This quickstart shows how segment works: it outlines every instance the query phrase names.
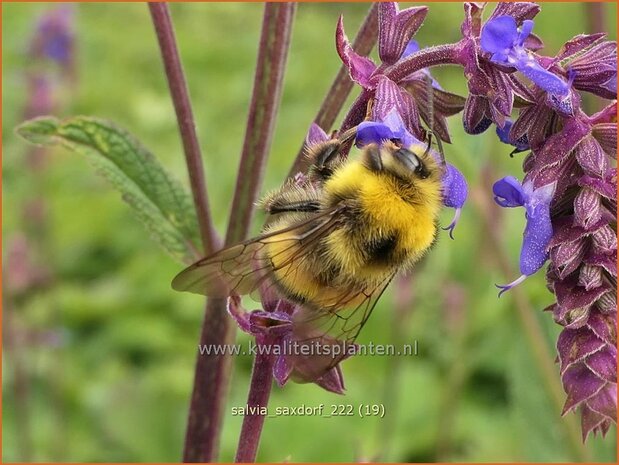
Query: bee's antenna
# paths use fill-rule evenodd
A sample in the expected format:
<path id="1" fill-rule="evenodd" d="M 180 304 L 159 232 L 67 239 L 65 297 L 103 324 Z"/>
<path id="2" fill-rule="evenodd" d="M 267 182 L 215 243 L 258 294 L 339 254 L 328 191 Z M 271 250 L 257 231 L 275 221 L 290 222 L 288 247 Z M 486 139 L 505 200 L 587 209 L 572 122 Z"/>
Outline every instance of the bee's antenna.
<path id="1" fill-rule="evenodd" d="M 437 135 L 437 134 L 433 129 L 432 133 L 436 136 L 436 140 L 440 155 L 443 166 L 444 165 L 446 164 L 442 142 L 441 138 Z"/>
<path id="2" fill-rule="evenodd" d="M 432 133 L 431 131 L 428 135 L 428 140 L 426 149 L 423 155 L 424 159 L 427 156 L 431 148 L 432 142 Z"/>
<path id="3" fill-rule="evenodd" d="M 434 96 L 432 84 L 432 79 L 429 74 L 425 74 L 426 91 L 428 100 L 428 122 L 430 131 L 434 134 Z"/>
<path id="4" fill-rule="evenodd" d="M 342 144 L 346 144 L 350 142 L 355 138 L 357 131 L 357 126 L 356 126 L 349 129 L 338 135 L 337 139 L 338 138 Z"/>
<path id="5" fill-rule="evenodd" d="M 426 152 L 430 150 L 431 146 L 432 139 L 432 135 L 434 135 L 438 146 L 441 165 L 445 167 L 446 163 L 444 155 L 443 147 L 441 139 L 438 133 L 434 128 L 434 95 L 431 76 L 428 74 L 425 75 L 426 91 L 428 99 L 428 123 L 430 132 L 428 138 L 428 144 Z"/>

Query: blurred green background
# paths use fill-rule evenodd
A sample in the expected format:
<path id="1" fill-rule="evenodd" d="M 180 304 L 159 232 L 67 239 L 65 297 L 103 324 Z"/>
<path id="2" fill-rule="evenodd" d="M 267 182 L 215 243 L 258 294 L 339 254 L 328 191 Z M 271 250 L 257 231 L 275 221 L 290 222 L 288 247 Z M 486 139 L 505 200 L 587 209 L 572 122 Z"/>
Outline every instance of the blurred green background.
<path id="1" fill-rule="evenodd" d="M 145 231 L 113 190 L 78 156 L 59 149 L 46 153 L 43 170 L 25 162 L 30 147 L 12 133 L 29 98 L 24 74 L 35 67 L 26 53 L 39 16 L 55 6 L 40 3 L 20 4 L 3 3 L 3 244 L 4 250 L 3 461 L 178 461 L 181 455 L 204 299 L 170 290 L 170 280 L 182 267 L 145 238 Z M 258 461 L 583 461 L 615 461 L 615 426 L 604 440 L 592 437 L 583 448 L 573 435 L 579 431 L 576 415 L 560 418 L 560 407 L 543 380 L 534 342 L 554 358 L 554 344 L 560 328 L 541 310 L 552 302 L 541 271 L 520 286 L 521 300 L 512 292 L 498 300 L 495 285 L 516 278 L 523 217 L 522 210 L 499 211 L 491 202 L 489 183 L 509 173 L 521 177 L 521 156 L 509 157 L 510 148 L 498 142 L 492 130 L 477 138 L 464 135 L 458 115 L 451 120 L 453 145 L 446 147 L 446 157 L 463 171 L 473 192 L 452 241 L 443 232 L 436 247 L 410 278 L 385 294 L 359 339 L 360 343 L 418 342 L 419 355 L 411 357 L 357 357 L 343 363 L 347 394 L 339 397 L 312 385 L 291 384 L 272 390 L 271 407 L 328 404 L 385 404 L 385 418 L 336 417 L 327 419 L 301 416 L 266 419 Z M 187 179 L 175 120 L 148 11 L 144 4 L 74 4 L 76 36 L 76 82 L 58 85 L 58 116 L 82 114 L 110 118 L 137 136 L 180 181 Z M 262 9 L 260 4 L 171 4 L 203 149 L 211 205 L 219 232 L 227 222 L 252 85 Z M 280 111 L 263 190 L 275 188 L 282 181 L 340 64 L 334 48 L 334 28 L 342 12 L 349 37 L 353 37 L 367 10 L 368 4 L 299 4 Z M 547 54 L 554 54 L 565 40 L 586 30 L 584 4 L 544 4 L 533 30 L 545 40 Z M 459 40 L 462 4 L 432 4 L 425 24 L 416 37 L 422 46 Z M 14 270 L 6 268 L 10 252 L 24 254 L 47 274 L 42 284 L 18 293 L 6 288 Z M 245 405 L 252 358 L 236 357 L 228 409 Z M 232 461 L 242 418 L 226 413 L 221 460 Z M 464 95 L 466 86 L 459 68 L 443 68 L 434 72 L 444 88 Z M 513 266 L 511 275 L 501 274 L 487 232 L 488 225 L 500 231 L 500 251 Z M 32 228 L 32 201 L 43 209 L 43 229 Z M 615 38 L 616 4 L 605 4 L 607 24 Z M 538 338 L 523 326 L 523 313 L 539 331 Z M 263 218 L 258 214 L 253 227 L 257 233 Z M 557 365 L 549 377 L 558 383 Z M 238 342 L 247 343 L 247 335 L 238 333 Z M 66 78 L 53 70 L 56 81 Z M 444 212 L 445 225 L 452 212 Z"/>

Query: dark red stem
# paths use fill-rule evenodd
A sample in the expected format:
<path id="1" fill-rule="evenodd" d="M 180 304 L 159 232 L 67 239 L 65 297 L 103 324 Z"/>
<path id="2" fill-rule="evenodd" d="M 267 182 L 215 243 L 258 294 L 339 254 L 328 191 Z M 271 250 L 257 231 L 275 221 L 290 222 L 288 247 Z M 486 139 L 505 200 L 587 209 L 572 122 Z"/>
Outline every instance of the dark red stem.
<path id="1" fill-rule="evenodd" d="M 208 356 L 197 355 L 192 394 L 186 431 L 183 455 L 183 462 L 193 463 L 200 462 L 213 462 L 217 459 L 226 403 L 232 368 L 232 358 L 227 354 L 212 354 Z M 209 299 L 206 305 L 199 345 L 209 347 L 224 347 L 229 344 L 234 344 L 235 328 L 230 317 L 225 312 L 226 301 L 222 299 Z"/>
<path id="2" fill-rule="evenodd" d="M 258 193 L 261 186 L 269 152 L 282 90 L 296 4 L 292 3 L 268 3 L 265 8 L 252 96 L 234 197 L 232 205 L 226 239 L 228 245 L 244 240 L 248 233 Z"/>
<path id="3" fill-rule="evenodd" d="M 385 71 L 384 75 L 393 81 L 398 83 L 405 78 L 414 72 L 437 65 L 454 64 L 462 64 L 462 52 L 460 43 L 454 43 L 425 48 L 399 61 Z"/>
<path id="4" fill-rule="evenodd" d="M 296 4 L 292 3 L 268 3 L 265 5 L 259 52 L 252 98 L 237 183 L 226 240 L 226 244 L 241 241 L 247 236 L 257 194 L 261 184 L 275 124 L 275 118 L 279 105 Z M 250 408 L 267 407 L 272 383 L 273 356 L 257 354 L 254 362 L 247 403 Z M 245 414 L 235 460 L 243 462 L 254 462 L 257 451 L 265 417 L 255 410 Z"/>
<path id="5" fill-rule="evenodd" d="M 206 185 L 203 168 L 201 152 L 197 137 L 194 119 L 187 86 L 176 43 L 174 31 L 167 3 L 149 3 L 149 7 L 162 56 L 169 87 L 176 114 L 190 180 L 191 188 L 196 209 L 205 254 L 211 254 L 217 247 L 217 239 L 213 226 L 208 201 Z"/>
<path id="6" fill-rule="evenodd" d="M 188 91 L 181 64 L 169 11 L 166 3 L 148 3 L 160 47 L 169 87 L 177 118 L 187 166 L 205 254 L 211 254 L 219 245 L 212 223 L 208 202 L 200 148 L 198 143 Z M 211 462 L 217 458 L 224 409 L 231 368 L 230 357 L 223 355 L 206 357 L 198 356 L 197 360 L 184 449 L 183 462 Z M 225 301 L 220 299 L 207 301 L 200 339 L 200 345 L 221 345 L 234 341 L 234 330 L 225 310 Z"/>
<path id="7" fill-rule="evenodd" d="M 606 32 L 606 5 L 602 2 L 589 2 L 584 4 L 583 3 L 587 24 L 587 32 L 591 34 L 602 32 Z"/>
<path id="8" fill-rule="evenodd" d="M 261 406 L 267 408 L 272 385 L 272 373 L 275 359 L 272 355 L 266 354 L 257 354 L 253 366 L 251 384 L 247 404 L 248 411 L 244 418 L 239 441 L 235 462 L 240 463 L 247 463 L 255 461 L 265 417 L 260 411 Z"/>

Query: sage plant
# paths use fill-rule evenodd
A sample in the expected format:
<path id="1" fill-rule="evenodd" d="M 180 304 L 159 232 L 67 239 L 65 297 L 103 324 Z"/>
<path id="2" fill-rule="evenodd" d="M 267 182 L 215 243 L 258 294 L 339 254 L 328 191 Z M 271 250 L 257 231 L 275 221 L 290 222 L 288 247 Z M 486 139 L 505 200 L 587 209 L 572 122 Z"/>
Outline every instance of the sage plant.
<path id="1" fill-rule="evenodd" d="M 539 270 L 548 260 L 547 276 L 549 289 L 557 300 L 547 308 L 552 311 L 556 322 L 564 327 L 557 344 L 560 372 L 567 397 L 563 413 L 580 408 L 584 439 L 591 432 L 605 434 L 616 419 L 616 278 L 617 274 L 616 201 L 617 175 L 610 158 L 616 158 L 616 101 L 612 102 L 601 112 L 588 116 L 582 108 L 580 92 L 588 92 L 607 99 L 616 99 L 616 43 L 604 40 L 604 34 L 580 35 L 567 42 L 555 57 L 541 55 L 543 41 L 532 33 L 539 6 L 532 3 L 499 3 L 484 24 L 481 17 L 484 6 L 466 3 L 461 42 L 408 52 L 401 36 L 409 40 L 420 23 L 410 19 L 425 14 L 425 10 L 416 8 L 399 11 L 394 4 L 379 5 L 379 54 L 384 63 L 377 67 L 367 59 L 356 55 L 346 42 L 340 19 L 336 35 L 337 49 L 353 79 L 363 87 L 363 92 L 345 121 L 347 125 L 363 127 L 364 107 L 371 102 L 375 105 L 382 99 L 381 87 L 387 78 L 404 91 L 406 81 L 429 66 L 444 64 L 457 64 L 463 67 L 469 90 L 463 110 L 463 122 L 466 132 L 474 135 L 484 132 L 494 123 L 501 139 L 528 153 L 523 164 L 524 177 L 521 185 L 513 175 L 496 182 L 493 189 L 497 203 L 504 207 L 525 206 L 527 219 L 520 259 L 521 276 L 509 285 L 501 286 L 501 294 Z M 422 136 L 417 109 L 404 107 L 398 88 L 393 88 L 389 104 L 400 110 L 398 131 L 409 130 L 405 135 L 375 131 L 375 139 L 394 138 L 408 144 L 411 136 Z M 451 202 L 448 182 L 444 187 L 445 203 Z M 374 111 L 369 118 L 383 123 L 383 116 Z M 510 121 L 516 104 L 519 117 Z M 441 116 L 441 107 L 433 109 Z M 434 80 L 431 87 L 440 88 Z"/>
<path id="2" fill-rule="evenodd" d="M 445 143 L 452 141 L 446 119 L 461 112 L 464 131 L 474 137 L 494 126 L 500 140 L 515 147 L 514 152 L 526 152 L 522 174 L 514 173 L 495 182 L 492 194 L 500 207 L 525 207 L 526 222 L 520 257 L 520 277 L 500 288 L 499 296 L 546 266 L 547 287 L 553 295 L 548 309 L 563 329 L 557 343 L 558 369 L 567 397 L 563 413 L 580 410 L 584 440 L 590 432 L 605 434 L 616 419 L 616 273 L 617 245 L 616 222 L 616 171 L 611 162 L 616 153 L 616 43 L 606 40 L 604 34 L 580 35 L 569 40 L 555 56 L 543 55 L 543 40 L 534 34 L 538 4 L 525 2 L 499 3 L 485 21 L 481 20 L 485 4 L 465 3 L 459 42 L 424 47 L 413 39 L 431 9 L 424 7 L 401 9 L 395 2 L 373 4 L 353 44 L 347 38 L 342 17 L 335 26 L 335 48 L 343 64 L 314 122 L 309 124 L 305 146 L 354 129 L 356 146 L 389 140 L 406 145 L 428 143 L 431 134 Z M 34 143 L 59 143 L 95 159 L 106 159 L 103 172 L 122 193 L 162 246 L 185 263 L 219 248 L 220 242 L 213 229 L 192 112 L 167 5 L 154 3 L 150 7 L 177 116 L 191 182 L 192 196 L 166 174 L 155 158 L 132 137 L 108 122 L 86 117 L 60 121 L 51 118 L 37 119 L 20 127 L 19 133 Z M 282 83 L 294 9 L 294 4 L 266 4 L 253 96 L 226 243 L 230 245 L 246 237 L 269 148 Z M 232 341 L 231 321 L 255 338 L 259 346 L 280 347 L 294 337 L 294 305 L 264 291 L 260 308 L 247 313 L 235 296 L 224 302 L 213 298 L 207 305 L 201 344 L 226 343 Z M 184 461 L 212 461 L 216 456 L 230 366 L 227 357 L 198 358 L 185 446 Z M 273 377 L 280 386 L 293 379 L 314 383 L 336 394 L 345 391 L 340 364 L 318 378 L 308 376 L 299 360 L 262 350 L 255 358 L 247 405 L 257 412 L 268 403 Z M 443 204 L 456 210 L 453 222 L 445 227 L 453 238 L 453 230 L 465 204 L 468 187 L 463 175 L 453 164 L 444 161 Z M 257 413 L 244 416 L 236 461 L 255 461 L 265 415 Z M 443 89 L 430 68 L 442 65 L 461 66 L 469 93 L 462 97 Z M 351 89 L 351 82 L 359 86 L 359 94 L 347 112 L 339 129 L 330 128 Z M 589 115 L 581 105 L 583 92 L 611 101 L 602 111 Z M 301 151 L 290 173 L 296 183 L 306 183 Z M 366 57 L 376 40 L 380 64 Z M 325 335 L 320 343 L 329 345 L 343 342 Z M 443 162 L 440 146 L 433 152 Z M 155 187 L 144 179 L 161 180 Z"/>

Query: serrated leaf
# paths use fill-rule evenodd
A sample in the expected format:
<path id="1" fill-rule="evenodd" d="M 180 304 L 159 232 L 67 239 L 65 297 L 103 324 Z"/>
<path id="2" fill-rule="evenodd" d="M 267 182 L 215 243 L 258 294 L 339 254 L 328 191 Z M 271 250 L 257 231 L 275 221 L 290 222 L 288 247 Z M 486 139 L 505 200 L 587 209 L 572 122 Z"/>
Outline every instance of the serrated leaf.
<path id="1" fill-rule="evenodd" d="M 44 146 L 61 145 L 77 153 L 87 156 L 101 174 L 121 193 L 123 200 L 127 202 L 158 243 L 175 258 L 185 263 L 190 263 L 196 259 L 200 239 L 197 219 L 191 196 L 183 187 L 167 173 L 152 153 L 143 146 L 129 133 L 106 120 L 89 117 L 76 117 L 61 121 L 53 117 L 39 117 L 24 123 L 17 128 L 17 133 L 31 143 Z"/>

